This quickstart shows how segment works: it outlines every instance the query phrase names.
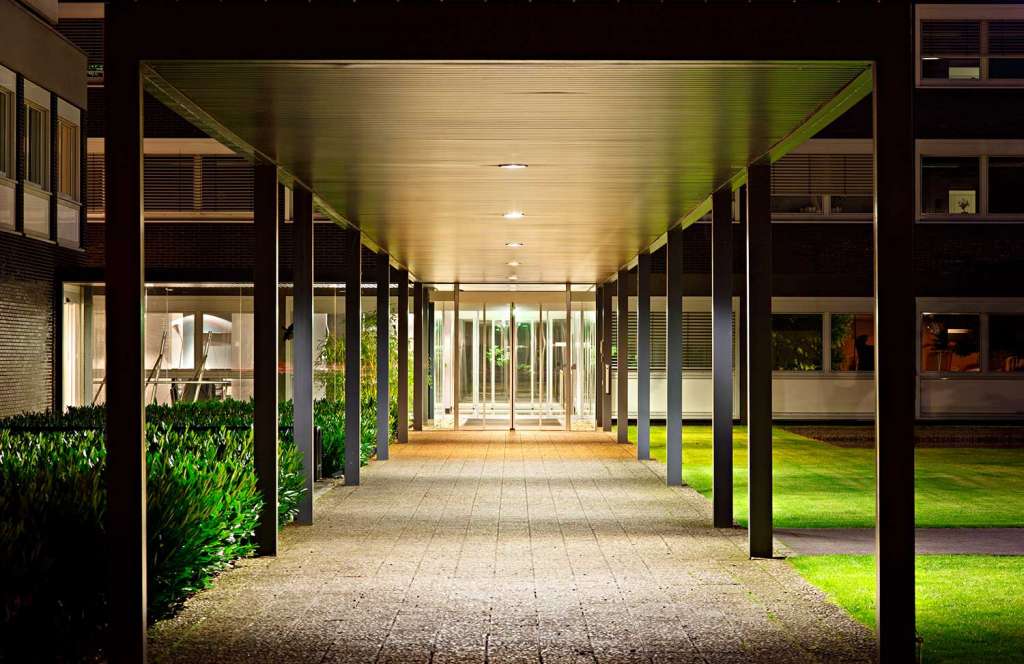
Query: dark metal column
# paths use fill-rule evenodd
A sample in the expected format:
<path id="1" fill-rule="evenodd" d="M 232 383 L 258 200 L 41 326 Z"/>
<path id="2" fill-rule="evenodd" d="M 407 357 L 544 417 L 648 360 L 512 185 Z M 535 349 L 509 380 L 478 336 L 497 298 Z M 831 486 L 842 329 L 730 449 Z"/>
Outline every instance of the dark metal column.
<path id="1" fill-rule="evenodd" d="M 408 293 L 409 280 L 407 270 L 400 268 L 397 272 L 397 280 L 398 298 L 397 302 L 398 318 L 398 344 L 397 371 L 398 375 L 397 390 L 398 411 L 397 416 L 397 439 L 399 443 L 408 443 L 408 432 L 409 428 L 408 415 L 409 388 L 408 373 L 409 330 L 408 311 L 409 298 Z"/>
<path id="2" fill-rule="evenodd" d="M 637 282 L 637 451 L 637 458 L 641 460 L 650 460 L 650 361 L 651 355 L 650 292 L 650 280 L 651 258 L 649 252 L 645 251 L 638 255 Z"/>
<path id="3" fill-rule="evenodd" d="M 426 301 L 425 322 L 426 328 L 425 341 L 425 374 L 428 378 L 434 376 L 434 361 L 433 352 L 435 341 L 435 329 L 433 324 L 435 313 L 435 304 L 427 296 Z M 425 380 L 425 422 L 433 420 L 437 387 L 433 380 Z"/>
<path id="4" fill-rule="evenodd" d="M 377 366 L 377 459 L 383 461 L 389 459 L 390 417 L 389 375 L 390 307 L 390 267 L 388 255 L 384 251 L 377 253 L 377 296 L 376 300 L 377 312 L 377 334 L 376 338 L 377 348 L 376 356 Z"/>
<path id="5" fill-rule="evenodd" d="M 257 551 L 258 555 L 276 555 L 278 528 L 278 349 L 279 329 L 278 292 L 279 263 L 278 186 L 277 169 L 274 164 L 256 164 L 254 179 L 254 217 L 255 237 L 253 278 L 254 290 L 254 463 L 258 486 L 263 502 L 256 531 Z"/>
<path id="6" fill-rule="evenodd" d="M 747 409 L 746 405 L 747 389 L 747 347 L 746 334 L 747 328 L 746 321 L 747 311 L 746 304 L 745 281 L 741 281 L 740 286 L 741 290 L 737 315 L 737 322 L 735 327 L 738 337 L 738 362 L 737 373 L 739 402 L 738 404 L 740 425 L 747 425 Z M 747 212 L 746 197 L 746 185 L 742 185 L 737 192 L 739 213 L 738 231 L 741 239 L 740 246 L 742 246 L 746 231 L 746 216 Z"/>
<path id="7" fill-rule="evenodd" d="M 112 59 L 107 65 L 105 94 L 111 102 L 106 108 L 106 222 L 105 226 L 106 330 L 106 364 L 107 530 L 109 537 L 110 583 L 110 631 L 108 658 L 112 664 L 145 662 L 146 652 L 147 600 L 146 454 L 144 372 L 144 340 L 145 318 L 143 196 L 143 87 L 139 63 L 129 46 L 131 29 L 115 7 L 108 11 L 105 51 Z M 23 81 L 19 75 L 17 114 L 19 121 L 19 138 L 24 136 Z M 18 178 L 24 178 L 24 142 L 18 140 Z M 16 198 L 18 220 L 22 220 L 22 185 Z"/>
<path id="8" fill-rule="evenodd" d="M 346 253 L 345 308 L 345 441 L 344 484 L 349 485 L 359 485 L 361 435 L 360 418 L 361 395 L 360 390 L 361 326 L 361 267 L 362 249 L 360 231 L 349 228 L 346 232 L 347 249 Z"/>
<path id="9" fill-rule="evenodd" d="M 25 192 L 24 181 L 26 177 L 27 162 L 26 146 L 27 122 L 25 102 L 24 79 L 23 74 L 17 73 L 16 77 L 15 106 L 14 110 L 15 120 L 14 162 L 15 174 L 15 231 L 19 233 L 24 232 L 24 196 Z M 88 133 L 84 127 L 80 130 L 84 134 Z"/>
<path id="10" fill-rule="evenodd" d="M 892 55 L 874 66 L 874 176 L 875 180 L 874 257 L 875 336 L 876 480 L 876 531 L 877 609 L 879 656 L 880 662 L 913 662 L 915 641 L 915 533 L 914 452 L 916 317 L 913 271 L 914 239 L 914 164 L 912 22 L 910 7 L 905 10 L 906 24 L 898 27 L 906 41 L 892 44 Z"/>
<path id="11" fill-rule="evenodd" d="M 59 151 L 59 115 L 58 96 L 50 92 L 50 123 L 49 130 L 50 134 L 49 167 L 49 189 L 50 193 L 48 215 L 49 213 L 49 224 L 48 235 L 50 240 L 58 241 L 58 207 Z M 79 131 L 86 131 L 83 127 Z"/>
<path id="12" fill-rule="evenodd" d="M 604 366 L 602 354 L 603 348 L 603 321 L 604 317 L 603 302 L 604 285 L 597 285 L 595 292 L 595 320 L 596 342 L 595 413 L 595 424 L 596 428 L 602 428 L 604 420 L 603 416 Z"/>
<path id="13" fill-rule="evenodd" d="M 603 372 L 602 417 L 601 428 L 605 431 L 611 432 L 611 356 L 613 332 L 612 325 L 612 307 L 611 284 L 606 282 L 603 291 L 601 305 L 603 309 L 602 333 L 600 354 L 601 358 L 599 370 Z"/>
<path id="14" fill-rule="evenodd" d="M 676 227 L 668 232 L 666 252 L 666 294 L 667 298 L 666 363 L 666 390 L 667 398 L 666 421 L 666 470 L 667 484 L 671 486 L 682 486 L 682 356 L 683 344 L 682 335 L 683 263 L 682 228 Z"/>
<path id="15" fill-rule="evenodd" d="M 303 476 L 306 490 L 298 506 L 297 523 L 313 523 L 313 489 L 315 466 L 313 429 L 314 425 L 313 382 L 314 258 L 313 219 L 312 192 L 297 184 L 293 187 L 293 229 L 294 241 L 293 336 L 294 366 L 293 372 L 294 440 L 303 460 Z"/>
<path id="16" fill-rule="evenodd" d="M 423 406 L 425 387 L 425 373 L 424 369 L 425 355 L 425 343 L 424 300 L 425 292 L 422 282 L 415 282 L 413 289 L 413 322 L 414 333 L 413 342 L 413 430 L 418 431 L 423 431 L 423 418 L 424 410 Z"/>
<path id="17" fill-rule="evenodd" d="M 733 289 L 732 204 L 732 191 L 727 187 L 714 192 L 712 199 L 712 319 L 713 441 L 713 523 L 715 527 L 724 528 L 733 526 L 733 372 L 732 293 Z"/>
<path id="18" fill-rule="evenodd" d="M 772 494 L 772 362 L 771 329 L 772 235 L 770 209 L 770 167 L 767 163 L 748 167 L 746 250 L 746 276 L 748 367 L 748 470 L 749 556 L 754 557 L 773 557 Z"/>
<path id="19" fill-rule="evenodd" d="M 628 323 L 629 269 L 619 269 L 616 286 L 617 300 L 617 396 L 616 415 L 617 443 L 628 443 L 628 386 L 629 368 Z"/>

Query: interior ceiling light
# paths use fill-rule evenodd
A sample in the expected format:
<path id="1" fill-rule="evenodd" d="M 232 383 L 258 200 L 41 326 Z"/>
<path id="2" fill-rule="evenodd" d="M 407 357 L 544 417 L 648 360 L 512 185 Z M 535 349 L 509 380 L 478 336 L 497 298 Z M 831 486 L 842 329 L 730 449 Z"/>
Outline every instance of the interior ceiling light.
<path id="1" fill-rule="evenodd" d="M 520 261 L 513 260 L 508 262 L 507 261 L 506 265 L 512 267 L 517 267 L 520 265 Z"/>
<path id="2" fill-rule="evenodd" d="M 521 219 L 526 216 L 522 211 L 518 210 L 513 210 L 503 214 L 504 219 L 514 220 Z"/>
<path id="3" fill-rule="evenodd" d="M 520 248 L 524 246 L 525 246 L 523 242 L 517 241 L 506 242 L 505 246 L 509 248 Z"/>
<path id="4" fill-rule="evenodd" d="M 514 281 L 518 280 L 518 276 L 514 274 L 510 275 L 508 277 L 509 280 Z"/>
<path id="5" fill-rule="evenodd" d="M 503 169 L 511 169 L 513 170 L 524 169 L 528 167 L 528 164 L 522 163 L 502 163 L 497 166 Z"/>

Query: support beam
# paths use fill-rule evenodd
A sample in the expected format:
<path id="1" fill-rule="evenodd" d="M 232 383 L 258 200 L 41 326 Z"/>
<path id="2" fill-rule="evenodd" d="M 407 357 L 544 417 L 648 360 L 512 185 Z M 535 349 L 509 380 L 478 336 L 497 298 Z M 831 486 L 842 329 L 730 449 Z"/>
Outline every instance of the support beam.
<path id="1" fill-rule="evenodd" d="M 424 421 L 425 365 L 425 334 L 426 328 L 424 319 L 425 305 L 425 292 L 422 282 L 416 282 L 413 287 L 413 336 L 413 430 L 422 432 Z"/>
<path id="2" fill-rule="evenodd" d="M 748 167 L 747 188 L 746 271 L 748 370 L 748 511 L 749 515 L 748 544 L 750 557 L 773 557 L 772 490 L 772 359 L 771 332 L 772 236 L 770 206 L 770 167 L 767 163 Z"/>
<path id="3" fill-rule="evenodd" d="M 601 360 L 599 368 L 603 373 L 602 416 L 601 429 L 607 432 L 611 432 L 611 356 L 613 332 L 612 319 L 612 301 L 610 284 L 605 284 L 603 291 L 601 304 L 603 311 L 601 341 Z"/>
<path id="4" fill-rule="evenodd" d="M 408 443 L 409 419 L 408 407 L 409 395 L 408 365 L 409 359 L 409 326 L 408 313 L 409 303 L 408 290 L 409 284 L 408 271 L 404 269 L 398 269 L 397 274 L 398 345 L 397 370 L 398 377 L 397 386 L 397 439 L 399 443 Z"/>
<path id="5" fill-rule="evenodd" d="M 389 371 L 390 311 L 390 267 L 388 254 L 380 251 L 377 255 L 377 278 L 376 319 L 377 333 L 376 337 L 377 387 L 377 436 L 376 453 L 377 459 L 382 461 L 389 459 L 390 419 Z"/>
<path id="6" fill-rule="evenodd" d="M 616 415 L 617 443 L 628 443 L 628 408 L 629 404 L 628 393 L 629 361 L 628 336 L 628 319 L 629 275 L 628 269 L 619 269 L 616 286 L 617 300 L 617 396 Z"/>
<path id="7" fill-rule="evenodd" d="M 107 499 L 106 529 L 109 536 L 110 579 L 109 584 L 110 634 L 107 656 L 112 664 L 144 663 L 146 656 L 147 601 L 146 450 L 144 388 L 144 340 L 145 318 L 143 196 L 143 88 L 139 63 L 129 47 L 132 27 L 115 8 L 107 25 L 105 49 L 114 58 L 108 63 L 107 94 L 112 103 L 106 106 L 107 145 L 111 148 L 105 151 L 107 199 L 105 232 L 106 296 L 106 396 L 107 419 L 106 436 L 107 460 L 106 477 Z M 23 80 L 18 76 L 18 137 L 24 137 Z M 17 141 L 17 173 L 24 178 L 24 142 Z M 22 188 L 19 182 L 16 225 L 23 219 Z"/>
<path id="8" fill-rule="evenodd" d="M 649 252 L 645 251 L 639 254 L 637 272 L 637 444 L 637 459 L 642 460 L 650 460 L 650 432 L 651 326 L 650 320 L 651 304 L 650 274 L 651 258 Z"/>
<path id="9" fill-rule="evenodd" d="M 303 524 L 313 523 L 313 487 L 315 468 L 314 446 L 313 363 L 314 275 L 313 203 L 311 191 L 296 184 L 293 190 L 293 233 L 294 237 L 293 342 L 294 367 L 293 372 L 294 440 L 303 461 L 303 477 L 306 491 L 300 499 L 296 521 Z"/>
<path id="10" fill-rule="evenodd" d="M 350 229 L 346 231 L 345 298 L 345 438 L 344 484 L 352 486 L 360 483 L 360 440 L 361 436 L 360 417 L 361 396 L 360 390 L 361 328 L 361 263 L 362 253 L 361 236 L 358 230 Z"/>
<path id="11" fill-rule="evenodd" d="M 666 294 L 667 298 L 666 363 L 666 392 L 667 398 L 666 421 L 666 474 L 667 484 L 671 486 L 679 486 L 683 485 L 682 476 L 682 356 L 683 345 L 682 334 L 683 264 L 682 229 L 677 227 L 668 232 L 666 252 Z"/>
<path id="12" fill-rule="evenodd" d="M 876 418 L 876 549 L 878 647 L 880 662 L 913 661 L 915 645 L 915 536 L 914 450 L 913 445 L 915 405 L 916 310 L 913 273 L 915 204 L 913 199 L 914 163 L 912 17 L 908 6 L 899 27 L 906 37 L 903 43 L 893 43 L 891 56 L 874 66 L 874 235 L 875 363 L 874 377 Z"/>
<path id="13" fill-rule="evenodd" d="M 727 187 L 714 192 L 712 199 L 712 352 L 713 410 L 712 422 L 713 444 L 713 525 L 719 529 L 733 526 L 733 315 L 732 310 L 733 268 L 732 190 Z"/>
<path id="14" fill-rule="evenodd" d="M 604 314 L 603 303 L 604 285 L 597 285 L 595 289 L 595 322 L 597 355 L 595 385 L 595 425 L 598 429 L 603 427 L 604 364 L 602 355 L 603 349 L 603 326 Z"/>
<path id="15" fill-rule="evenodd" d="M 278 178 L 275 164 L 256 164 L 254 178 L 254 216 L 255 238 L 253 273 L 254 292 L 254 464 L 258 486 L 263 502 L 255 535 L 258 555 L 276 556 L 278 543 L 278 364 L 279 313 L 278 308 L 279 268 Z"/>

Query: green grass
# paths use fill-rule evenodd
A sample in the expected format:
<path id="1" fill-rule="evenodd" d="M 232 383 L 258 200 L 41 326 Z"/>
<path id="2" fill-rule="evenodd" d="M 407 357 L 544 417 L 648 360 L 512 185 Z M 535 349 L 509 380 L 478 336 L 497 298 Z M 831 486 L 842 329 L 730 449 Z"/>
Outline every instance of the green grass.
<path id="1" fill-rule="evenodd" d="M 874 452 L 870 449 L 839 448 L 776 428 L 774 432 L 774 522 L 777 527 L 870 527 L 874 525 Z M 916 490 L 917 524 L 922 527 L 1024 526 L 1024 449 L 932 448 L 916 450 Z M 710 426 L 683 426 L 683 476 L 687 484 L 706 496 L 710 496 L 712 463 Z M 747 478 L 746 427 L 736 427 L 734 438 L 734 499 L 736 520 L 745 526 L 747 515 Z M 652 426 L 652 457 L 665 462 L 665 428 Z M 630 427 L 631 440 L 635 441 L 635 428 Z"/>
<path id="2" fill-rule="evenodd" d="M 924 662 L 930 663 L 979 663 L 989 664 L 1021 662 L 1024 646 L 1024 557 L 1005 557 L 962 555 L 926 555 L 917 557 L 917 630 L 923 641 Z M 824 590 L 834 602 L 846 609 L 859 621 L 874 628 L 874 562 L 871 556 L 835 555 L 792 557 L 788 561 L 809 581 Z"/>

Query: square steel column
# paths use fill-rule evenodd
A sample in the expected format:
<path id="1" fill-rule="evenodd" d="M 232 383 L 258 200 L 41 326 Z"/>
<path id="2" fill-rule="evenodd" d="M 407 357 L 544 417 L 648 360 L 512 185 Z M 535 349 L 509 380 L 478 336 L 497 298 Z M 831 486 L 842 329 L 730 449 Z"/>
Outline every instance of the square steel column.
<path id="1" fill-rule="evenodd" d="M 611 284 L 606 282 L 603 289 L 601 306 L 603 310 L 602 321 L 601 346 L 600 353 L 601 357 L 599 370 L 603 372 L 602 413 L 601 429 L 607 432 L 611 431 L 611 357 L 613 330 L 612 321 L 612 307 Z"/>
<path id="2" fill-rule="evenodd" d="M 293 370 L 294 440 L 303 461 L 303 477 L 306 490 L 300 500 L 296 519 L 298 523 L 309 524 L 313 522 L 313 487 L 315 467 L 314 449 L 313 358 L 314 276 L 313 200 L 311 192 L 296 183 L 293 189 L 294 280 L 293 297 L 293 338 L 294 366 Z"/>
<path id="3" fill-rule="evenodd" d="M 255 534 L 258 555 L 276 555 L 278 542 L 278 414 L 279 266 L 278 180 L 276 164 L 256 164 L 254 176 L 254 222 L 255 238 L 253 271 L 254 293 L 254 463 L 258 486 L 263 502 Z"/>
<path id="4" fill-rule="evenodd" d="M 745 282 L 741 281 L 740 286 L 741 290 L 737 318 L 736 330 L 738 338 L 738 362 L 737 373 L 739 401 L 738 405 L 739 415 L 739 423 L 745 426 L 747 422 L 746 398 L 747 394 L 747 350 L 746 333 L 747 329 L 746 320 L 746 303 Z M 746 198 L 746 185 L 742 185 L 737 192 L 739 215 L 738 230 L 741 238 L 745 238 L 747 209 Z"/>
<path id="5" fill-rule="evenodd" d="M 404 269 L 399 269 L 396 276 L 397 280 L 398 339 L 397 366 L 398 379 L 397 384 L 397 399 L 398 403 L 397 422 L 397 439 L 399 443 L 407 443 L 409 427 L 408 416 L 409 387 L 408 376 L 409 332 L 408 309 L 409 302 L 408 291 L 409 282 L 408 271 Z"/>
<path id="6" fill-rule="evenodd" d="M 145 287 L 144 282 L 143 163 L 143 88 L 139 62 L 130 50 L 131 27 L 116 8 L 111 8 L 106 31 L 106 51 L 112 58 L 107 67 L 107 95 L 111 102 L 106 107 L 106 174 L 105 274 L 107 322 L 106 329 L 106 394 L 107 504 L 106 525 L 109 538 L 109 571 L 110 633 L 107 656 L 112 664 L 144 662 L 146 655 L 147 602 L 147 487 L 144 374 Z M 17 112 L 19 120 L 19 136 L 24 136 L 23 115 L 23 82 L 19 75 Z M 23 141 L 18 141 L 18 176 L 24 177 Z M 23 213 L 21 187 L 19 183 L 17 220 Z"/>
<path id="7" fill-rule="evenodd" d="M 733 374 L 732 294 L 733 290 L 732 203 L 731 189 L 727 187 L 714 192 L 712 199 L 712 352 L 713 408 L 712 424 L 713 434 L 713 523 L 715 527 L 724 528 L 733 526 Z"/>
<path id="8" fill-rule="evenodd" d="M 413 345 L 413 429 L 418 432 L 423 430 L 424 411 L 425 373 L 424 369 L 425 357 L 425 334 L 426 328 L 424 319 L 425 303 L 425 291 L 422 282 L 416 282 L 413 287 L 413 326 L 414 330 Z"/>
<path id="9" fill-rule="evenodd" d="M 642 460 L 650 460 L 650 375 L 651 371 L 650 282 L 651 256 L 645 251 L 638 255 L 637 280 L 637 440 L 637 459 Z"/>
<path id="10" fill-rule="evenodd" d="M 666 350 L 666 392 L 667 398 L 666 421 L 666 472 L 667 484 L 671 486 L 682 486 L 682 359 L 683 341 L 682 336 L 683 262 L 682 228 L 676 227 L 668 232 L 666 252 L 666 305 L 667 309 Z"/>
<path id="11" fill-rule="evenodd" d="M 604 316 L 603 301 L 604 285 L 597 285 L 595 289 L 595 307 L 596 357 L 595 396 L 595 427 L 601 429 L 603 425 L 604 365 L 602 356 L 603 346 L 603 322 Z"/>
<path id="12" fill-rule="evenodd" d="M 346 254 L 345 305 L 345 442 L 344 485 L 359 485 L 361 435 L 360 418 L 361 393 L 360 378 L 361 343 L 361 267 L 362 249 L 360 231 L 350 228 L 346 233 L 347 250 Z"/>
<path id="13" fill-rule="evenodd" d="M 390 308 L 390 267 L 388 255 L 382 251 L 377 254 L 377 297 L 376 301 L 377 311 L 376 359 L 377 363 L 377 459 L 383 461 L 389 459 L 390 415 L 389 374 Z"/>
<path id="14" fill-rule="evenodd" d="M 616 415 L 617 443 L 628 443 L 628 377 L 629 373 L 628 324 L 629 269 L 619 269 L 616 286 L 617 300 L 617 398 Z"/>
<path id="15" fill-rule="evenodd" d="M 771 334 L 772 236 L 770 206 L 770 167 L 767 163 L 748 167 L 746 247 L 746 284 L 748 364 L 748 506 L 749 519 L 748 540 L 750 557 L 773 557 L 772 488 L 772 355 Z"/>
<path id="16" fill-rule="evenodd" d="M 915 543 L 914 441 L 916 348 L 916 310 L 913 273 L 915 204 L 914 195 L 915 160 L 913 110 L 912 16 L 908 7 L 900 31 L 907 37 L 903 43 L 893 43 L 891 57 L 874 65 L 874 272 L 875 324 L 876 529 L 877 619 L 880 662 L 913 662 L 915 643 Z"/>

